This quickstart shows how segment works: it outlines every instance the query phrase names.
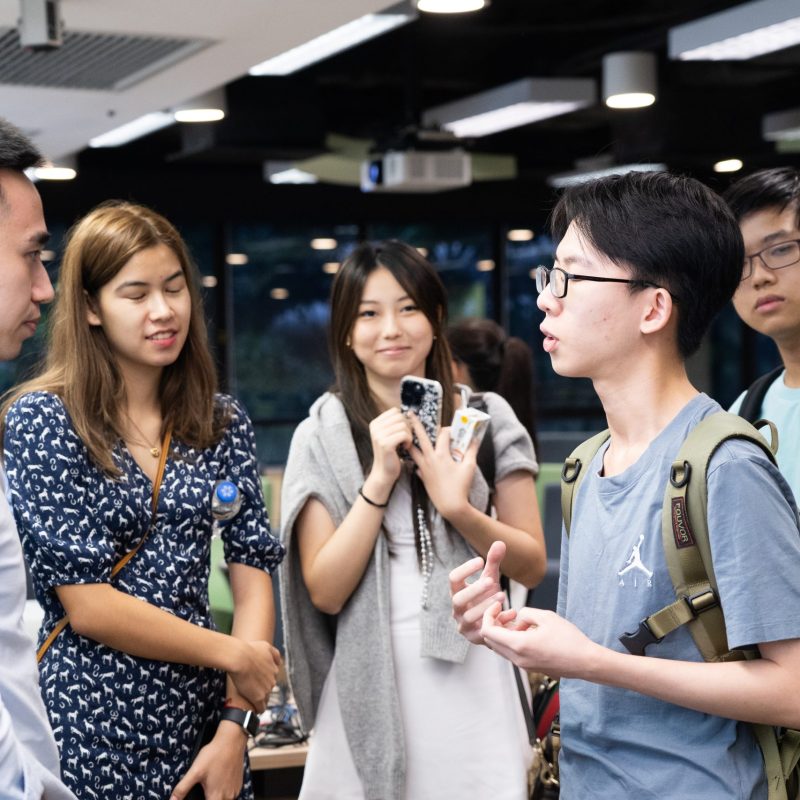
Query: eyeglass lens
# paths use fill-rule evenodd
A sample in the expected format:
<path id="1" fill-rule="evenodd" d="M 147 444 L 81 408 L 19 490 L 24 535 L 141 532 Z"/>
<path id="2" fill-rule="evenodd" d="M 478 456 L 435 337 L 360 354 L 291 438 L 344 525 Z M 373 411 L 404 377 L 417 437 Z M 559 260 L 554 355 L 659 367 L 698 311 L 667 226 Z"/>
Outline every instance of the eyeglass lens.
<path id="1" fill-rule="evenodd" d="M 774 270 L 784 268 L 800 262 L 800 241 L 793 240 L 776 244 L 745 258 L 742 276 L 742 280 L 751 276 L 753 269 L 753 261 L 758 257 L 770 269 Z"/>

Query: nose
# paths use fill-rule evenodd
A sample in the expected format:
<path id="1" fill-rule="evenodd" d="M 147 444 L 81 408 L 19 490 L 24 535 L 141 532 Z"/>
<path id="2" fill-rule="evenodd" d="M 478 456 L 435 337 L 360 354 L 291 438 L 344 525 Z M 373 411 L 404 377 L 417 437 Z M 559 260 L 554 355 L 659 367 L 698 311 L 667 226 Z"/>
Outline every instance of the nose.
<path id="1" fill-rule="evenodd" d="M 555 298 L 548 283 L 544 290 L 537 295 L 537 307 L 542 311 L 548 314 L 553 314 L 561 301 Z"/>
<path id="2" fill-rule="evenodd" d="M 776 271 L 768 268 L 760 254 L 751 258 L 752 268 L 752 273 L 749 279 L 751 281 L 754 288 L 758 288 L 759 286 L 772 284 L 777 281 Z"/>
<path id="3" fill-rule="evenodd" d="M 151 294 L 149 304 L 149 314 L 152 319 L 162 319 L 171 317 L 173 313 L 172 308 L 163 292 L 156 291 Z"/>
<path id="4" fill-rule="evenodd" d="M 32 282 L 32 290 L 31 294 L 33 302 L 39 304 L 52 302 L 54 295 L 54 290 L 48 274 L 43 264 L 39 262 L 34 274 Z"/>
<path id="5" fill-rule="evenodd" d="M 399 326 L 397 317 L 395 313 L 389 312 L 383 316 L 382 335 L 387 338 L 393 338 L 399 334 Z"/>

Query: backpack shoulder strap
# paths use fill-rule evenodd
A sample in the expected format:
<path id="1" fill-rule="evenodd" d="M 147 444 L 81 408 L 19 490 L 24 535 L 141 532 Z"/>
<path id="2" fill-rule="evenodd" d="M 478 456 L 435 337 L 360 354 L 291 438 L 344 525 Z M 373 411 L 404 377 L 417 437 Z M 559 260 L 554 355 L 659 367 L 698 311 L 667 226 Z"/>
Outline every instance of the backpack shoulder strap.
<path id="1" fill-rule="evenodd" d="M 662 506 L 662 539 L 665 557 L 677 600 L 646 618 L 634 633 L 627 633 L 619 638 L 631 652 L 642 655 L 647 645 L 660 641 L 670 632 L 686 624 L 705 661 L 739 660 L 744 656 L 738 651 L 731 653 L 728 647 L 722 610 L 719 602 L 711 555 L 707 519 L 707 469 L 713 455 L 722 444 L 731 439 L 742 439 L 753 442 L 774 462 L 773 449 L 756 428 L 739 416 L 725 412 L 719 412 L 702 420 L 685 439 L 671 468 Z M 773 431 L 773 445 L 778 443 Z"/>
<path id="2" fill-rule="evenodd" d="M 600 448 L 608 439 L 610 435 L 609 430 L 606 429 L 578 445 L 564 462 L 561 479 L 561 495 L 562 517 L 564 521 L 567 536 L 570 532 L 573 503 L 578 488 L 585 474 L 582 467 L 589 464 L 594 456 Z"/>
<path id="3" fill-rule="evenodd" d="M 764 396 L 769 388 L 775 380 L 784 370 L 784 366 L 782 365 L 756 379 L 747 390 L 741 404 L 738 415 L 752 423 L 759 419 Z"/>

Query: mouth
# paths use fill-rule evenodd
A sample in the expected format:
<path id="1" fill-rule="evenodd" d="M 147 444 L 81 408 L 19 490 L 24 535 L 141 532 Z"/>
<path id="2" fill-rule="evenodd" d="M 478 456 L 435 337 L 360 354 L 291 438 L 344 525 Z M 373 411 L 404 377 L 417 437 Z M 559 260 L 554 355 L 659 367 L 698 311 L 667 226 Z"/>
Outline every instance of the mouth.
<path id="1" fill-rule="evenodd" d="M 378 353 L 383 355 L 392 356 L 403 354 L 409 350 L 409 348 L 404 346 L 396 346 L 398 347 L 383 348 L 377 351 Z"/>
<path id="2" fill-rule="evenodd" d="M 171 344 L 175 341 L 177 335 L 177 331 L 171 330 L 166 330 L 164 331 L 159 331 L 146 337 L 147 340 L 159 345 L 164 346 Z"/>
<path id="3" fill-rule="evenodd" d="M 557 345 L 559 340 L 547 331 L 544 327 L 540 326 L 540 332 L 544 335 L 543 348 L 545 352 L 550 353 L 555 349 Z"/>
<path id="4" fill-rule="evenodd" d="M 779 307 L 784 301 L 783 297 L 775 295 L 766 295 L 766 296 L 759 297 L 754 306 L 755 310 L 761 313 L 770 313 Z"/>

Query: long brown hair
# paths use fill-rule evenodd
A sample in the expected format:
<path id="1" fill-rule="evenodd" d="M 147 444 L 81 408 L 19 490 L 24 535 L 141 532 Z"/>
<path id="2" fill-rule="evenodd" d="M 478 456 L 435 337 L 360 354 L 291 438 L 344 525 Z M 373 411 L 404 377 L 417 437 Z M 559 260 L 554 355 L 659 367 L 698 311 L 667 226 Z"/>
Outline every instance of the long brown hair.
<path id="1" fill-rule="evenodd" d="M 436 270 L 415 248 L 396 240 L 390 240 L 378 245 L 366 243 L 357 247 L 342 264 L 333 282 L 331 294 L 331 320 L 329 330 L 329 342 L 335 377 L 334 392 L 340 397 L 347 414 L 362 467 L 366 473 L 373 463 L 369 424 L 379 413 L 377 403 L 368 386 L 365 369 L 348 344 L 357 316 L 365 285 L 370 274 L 380 267 L 386 268 L 428 319 L 432 327 L 434 339 L 425 363 L 425 377 L 439 381 L 443 388 L 442 417 L 444 424 L 448 424 L 454 412 L 453 385 L 449 347 L 443 333 L 447 318 L 447 293 Z"/>
<path id="2" fill-rule="evenodd" d="M 219 440 L 228 421 L 225 414 L 215 409 L 216 371 L 209 349 L 197 271 L 177 230 L 164 217 L 145 207 L 120 201 L 103 203 L 71 227 L 60 269 L 55 303 L 49 317 L 47 354 L 41 374 L 6 393 L 0 413 L 0 425 L 4 429 L 7 410 L 23 393 L 49 391 L 61 397 L 75 429 L 95 463 L 110 476 L 120 475 L 111 453 L 123 436 L 123 409 L 126 400 L 125 385 L 102 327 L 88 325 L 87 313 L 98 292 L 139 252 L 161 244 L 171 249 L 181 265 L 192 302 L 188 337 L 176 361 L 162 371 L 159 392 L 164 429 L 170 425 L 176 438 L 191 446 L 204 449 Z"/>

